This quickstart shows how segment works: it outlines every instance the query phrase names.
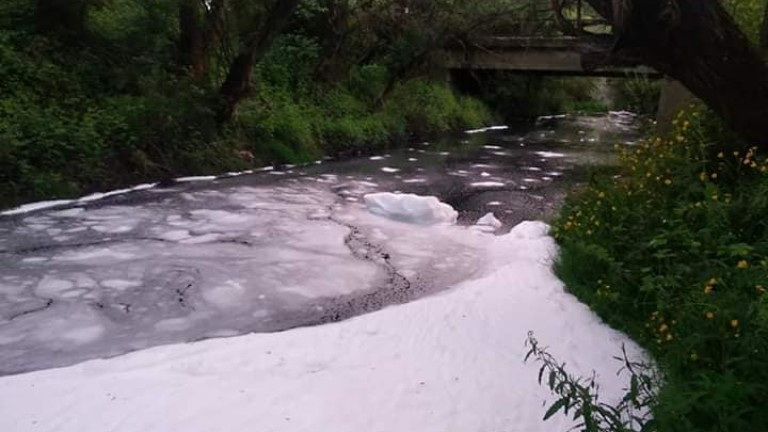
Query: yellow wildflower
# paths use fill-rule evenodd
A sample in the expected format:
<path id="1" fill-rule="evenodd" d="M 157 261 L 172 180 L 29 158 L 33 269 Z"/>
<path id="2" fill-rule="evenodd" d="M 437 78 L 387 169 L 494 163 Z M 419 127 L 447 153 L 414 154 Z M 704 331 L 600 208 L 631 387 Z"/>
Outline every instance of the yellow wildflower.
<path id="1" fill-rule="evenodd" d="M 667 185 L 671 185 L 672 184 L 672 180 L 671 179 L 667 179 L 663 182 Z"/>
<path id="2" fill-rule="evenodd" d="M 737 267 L 740 269 L 746 269 L 749 267 L 749 263 L 745 260 L 742 260 L 738 262 Z"/>
<path id="3" fill-rule="evenodd" d="M 739 321 L 735 319 L 731 321 L 731 327 L 736 328 L 739 326 Z"/>
<path id="4" fill-rule="evenodd" d="M 664 333 L 668 330 L 668 326 L 666 324 L 662 324 L 659 328 L 659 332 L 662 333 Z"/>
<path id="5" fill-rule="evenodd" d="M 704 292 L 706 295 L 710 295 L 713 291 L 713 286 L 711 285 L 707 285 L 704 290 Z"/>
<path id="6" fill-rule="evenodd" d="M 707 319 L 711 320 L 712 319 L 714 318 L 714 313 L 710 311 L 707 311 L 705 315 Z"/>
<path id="7" fill-rule="evenodd" d="M 667 333 L 666 339 L 667 341 L 671 341 L 673 338 L 673 336 L 670 332 L 668 335 Z"/>
<path id="8" fill-rule="evenodd" d="M 712 175 L 710 176 L 713 180 L 718 178 L 718 174 L 716 173 L 712 173 L 714 174 L 710 174 Z"/>

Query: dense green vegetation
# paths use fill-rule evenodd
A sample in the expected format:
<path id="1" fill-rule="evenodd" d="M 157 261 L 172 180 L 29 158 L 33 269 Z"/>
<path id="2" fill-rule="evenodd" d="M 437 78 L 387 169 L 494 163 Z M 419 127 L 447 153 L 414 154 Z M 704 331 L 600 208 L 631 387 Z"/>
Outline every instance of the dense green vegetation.
<path id="1" fill-rule="evenodd" d="M 491 122 L 491 112 L 479 101 L 456 93 L 446 83 L 445 72 L 435 68 L 432 55 L 447 38 L 468 34 L 483 23 L 502 26 L 514 22 L 520 2 L 498 1 L 480 7 L 461 1 L 433 2 L 403 8 L 398 2 L 317 0 L 297 3 L 286 16 L 286 3 L 272 1 L 124 0 L 58 2 L 54 0 L 9 0 L 0 4 L 0 166 L 0 206 L 188 174 L 212 174 L 254 165 L 309 161 L 324 155 L 364 153 L 420 135 L 427 135 L 464 127 L 474 127 Z M 245 58 L 245 78 L 237 82 L 238 67 Z M 282 15 L 291 19 L 277 26 Z"/>
<path id="2" fill-rule="evenodd" d="M 489 72 L 480 77 L 482 83 L 480 94 L 482 99 L 487 102 L 492 109 L 509 120 L 559 113 L 580 111 L 595 112 L 604 112 L 608 110 L 608 106 L 596 100 L 596 82 L 595 78 L 538 76 L 528 76 L 502 72 Z"/>
<path id="3" fill-rule="evenodd" d="M 560 397 L 546 415 L 568 410 L 586 431 L 768 431 L 768 413 L 762 407 L 768 391 L 768 298 L 765 294 L 768 277 L 768 228 L 764 216 L 768 210 L 768 159 L 759 142 L 745 142 L 723 126 L 722 120 L 696 104 L 678 114 L 670 134 L 656 137 L 650 130 L 647 139 L 635 145 L 617 147 L 620 163 L 618 171 L 594 175 L 589 184 L 572 192 L 552 228 L 561 249 L 555 269 L 569 290 L 592 308 L 610 325 L 626 332 L 652 354 L 652 364 L 636 364 L 624 358 L 624 371 L 633 377 L 625 398 L 614 406 L 601 401 L 593 379 L 574 377 L 530 337 L 530 355 L 542 367 L 542 381 Z M 723 2 L 753 43 L 768 35 L 768 11 L 764 0 Z M 640 111 L 649 111 L 656 90 L 653 83 L 635 79 L 619 90 L 619 100 Z"/>
<path id="4" fill-rule="evenodd" d="M 768 211 L 768 160 L 754 149 L 722 146 L 725 137 L 710 130 L 715 120 L 696 111 L 680 114 L 674 135 L 666 139 L 654 138 L 621 151 L 621 179 L 599 179 L 569 199 L 553 231 L 562 248 L 557 271 L 572 292 L 587 303 L 611 325 L 626 331 L 652 353 L 665 377 L 654 411 L 659 431 L 719 431 L 768 430 L 768 416 L 761 403 L 768 390 L 768 362 L 764 356 L 768 347 L 768 299 L 765 295 L 768 272 L 768 227 L 763 217 Z"/>

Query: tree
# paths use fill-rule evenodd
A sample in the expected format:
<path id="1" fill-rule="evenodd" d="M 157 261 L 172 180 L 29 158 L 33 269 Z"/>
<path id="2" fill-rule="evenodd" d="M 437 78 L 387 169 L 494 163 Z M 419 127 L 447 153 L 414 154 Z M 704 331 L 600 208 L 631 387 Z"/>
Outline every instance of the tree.
<path id="1" fill-rule="evenodd" d="M 274 40 L 282 32 L 301 0 L 276 0 L 267 12 L 264 20 L 260 14 L 256 15 L 240 43 L 240 48 L 237 55 L 230 64 L 226 78 L 219 90 L 221 102 L 218 112 L 218 119 L 220 123 L 228 122 L 234 114 L 240 102 L 249 94 L 251 86 L 251 77 L 255 64 L 264 56 L 271 46 Z"/>
<path id="2" fill-rule="evenodd" d="M 208 74 L 211 58 L 211 51 L 219 41 L 223 31 L 226 0 L 178 0 L 178 17 L 180 34 L 177 46 L 177 61 L 179 65 L 190 70 L 194 80 L 199 81 Z"/>
<path id="3" fill-rule="evenodd" d="M 738 134 L 751 143 L 768 149 L 768 68 L 750 42 L 718 0 L 586 0 L 597 13 L 613 25 L 613 35 L 592 35 L 592 41 L 599 50 L 587 58 L 587 66 L 597 66 L 601 64 L 645 64 L 679 81 L 726 121 Z"/>
<path id="4" fill-rule="evenodd" d="M 762 20 L 760 28 L 760 49 L 765 53 L 768 49 L 768 3 L 766 3 Z"/>

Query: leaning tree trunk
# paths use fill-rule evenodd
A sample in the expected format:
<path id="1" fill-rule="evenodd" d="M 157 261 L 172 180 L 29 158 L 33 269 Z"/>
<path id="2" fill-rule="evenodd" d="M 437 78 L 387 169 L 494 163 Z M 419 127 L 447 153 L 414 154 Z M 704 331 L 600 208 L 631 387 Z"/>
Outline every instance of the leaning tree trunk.
<path id="1" fill-rule="evenodd" d="M 211 63 L 212 51 L 220 40 L 224 24 L 225 0 L 206 0 L 207 6 L 206 8 L 200 0 L 179 0 L 178 7 L 178 15 L 180 34 L 177 43 L 177 64 L 191 72 L 192 79 L 199 82 L 208 76 Z"/>
<path id="2" fill-rule="evenodd" d="M 277 0 L 270 12 L 264 25 L 254 31 L 248 36 L 248 40 L 230 65 L 227 76 L 219 91 L 221 99 L 218 115 L 218 119 L 220 123 L 228 122 L 233 116 L 240 102 L 249 94 L 251 85 L 251 76 L 255 65 L 270 48 L 274 40 L 288 23 L 289 19 L 301 0 Z"/>
<path id="3" fill-rule="evenodd" d="M 198 79 L 205 74 L 207 60 L 204 58 L 205 54 L 203 47 L 203 26 L 201 20 L 200 2 L 197 0 L 180 0 L 178 6 L 178 15 L 180 34 L 177 46 L 177 63 L 181 66 L 190 70 L 194 78 Z"/>
<path id="4" fill-rule="evenodd" d="M 764 55 L 768 52 L 768 4 L 766 4 L 762 21 L 760 29 L 760 49 Z"/>
<path id="5" fill-rule="evenodd" d="M 768 68 L 754 48 L 718 0 L 586 0 L 602 17 L 613 23 L 614 33 L 610 51 L 607 55 L 606 62 L 645 64 L 679 81 L 718 114 L 739 134 L 751 143 L 768 149 Z"/>

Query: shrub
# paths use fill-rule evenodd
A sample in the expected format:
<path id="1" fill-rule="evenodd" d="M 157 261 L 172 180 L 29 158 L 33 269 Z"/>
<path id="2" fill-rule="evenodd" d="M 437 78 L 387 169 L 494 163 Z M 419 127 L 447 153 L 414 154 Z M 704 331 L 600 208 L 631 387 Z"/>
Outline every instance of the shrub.
<path id="1" fill-rule="evenodd" d="M 251 99 L 242 104 L 236 127 L 240 129 L 239 133 L 244 142 L 243 146 L 252 151 L 262 162 L 273 163 L 295 163 L 306 162 L 317 158 L 319 154 L 314 133 L 314 119 L 316 115 L 312 110 L 292 100 L 289 96 L 278 91 L 271 91 L 268 106 L 257 99 Z"/>
<path id="2" fill-rule="evenodd" d="M 659 80 L 653 80 L 643 76 L 636 76 L 624 79 L 618 79 L 612 82 L 615 92 L 615 108 L 627 110 L 640 114 L 652 115 L 656 113 L 661 93 L 661 88 L 662 82 Z"/>
<path id="3" fill-rule="evenodd" d="M 490 113 L 481 102 L 470 98 L 457 96 L 447 84 L 421 79 L 409 81 L 399 86 L 393 93 L 387 104 L 386 110 L 389 116 L 393 117 L 399 115 L 403 117 L 409 131 L 413 132 L 419 135 L 432 135 L 439 132 L 465 127 L 474 127 L 489 123 L 491 119 Z"/>
<path id="4" fill-rule="evenodd" d="M 655 138 L 621 149 L 621 177 L 594 180 L 589 186 L 569 198 L 553 228 L 562 250 L 556 270 L 569 289 L 612 325 L 628 332 L 654 355 L 666 379 L 654 410 L 659 431 L 721 431 L 768 430 L 768 412 L 762 409 L 763 399 L 768 392 L 768 375 L 765 286 L 768 275 L 768 226 L 763 217 L 768 211 L 768 161 L 753 148 L 726 151 L 706 134 L 708 120 L 696 111 L 675 119 L 676 131 L 669 139 Z"/>

